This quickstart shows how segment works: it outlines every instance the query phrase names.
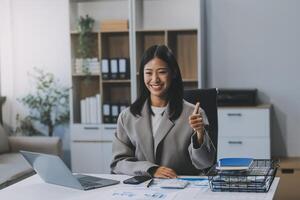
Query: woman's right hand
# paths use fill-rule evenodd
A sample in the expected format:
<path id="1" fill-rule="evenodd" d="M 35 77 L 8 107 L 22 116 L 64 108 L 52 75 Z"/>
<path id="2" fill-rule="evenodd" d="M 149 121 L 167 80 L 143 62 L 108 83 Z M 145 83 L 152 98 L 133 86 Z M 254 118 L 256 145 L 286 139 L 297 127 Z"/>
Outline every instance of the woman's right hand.
<path id="1" fill-rule="evenodd" d="M 156 178 L 177 178 L 177 176 L 176 172 L 172 169 L 167 167 L 161 166 L 162 167 L 158 167 L 155 172 L 153 176 Z"/>

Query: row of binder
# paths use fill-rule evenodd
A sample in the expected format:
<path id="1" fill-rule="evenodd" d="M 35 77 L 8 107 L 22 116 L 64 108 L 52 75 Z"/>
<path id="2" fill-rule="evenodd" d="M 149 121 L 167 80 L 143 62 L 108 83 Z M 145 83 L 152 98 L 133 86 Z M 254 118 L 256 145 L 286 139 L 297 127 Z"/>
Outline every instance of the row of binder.
<path id="1" fill-rule="evenodd" d="M 103 123 L 117 123 L 117 120 L 119 115 L 122 111 L 128 107 L 128 104 L 110 104 L 107 103 L 103 104 Z"/>
<path id="2" fill-rule="evenodd" d="M 121 104 L 123 103 L 115 104 L 104 103 L 101 108 L 101 95 L 99 94 L 94 95 L 96 96 L 86 97 L 87 98 L 81 100 L 80 103 L 80 111 L 81 123 L 86 124 L 93 124 L 110 123 L 117 123 L 117 120 L 119 115 L 122 111 L 128 107 L 128 104 Z"/>
<path id="3" fill-rule="evenodd" d="M 102 79 L 106 80 L 113 79 L 129 79 L 130 75 L 129 59 L 127 58 L 105 58 L 101 60 L 101 69 Z"/>

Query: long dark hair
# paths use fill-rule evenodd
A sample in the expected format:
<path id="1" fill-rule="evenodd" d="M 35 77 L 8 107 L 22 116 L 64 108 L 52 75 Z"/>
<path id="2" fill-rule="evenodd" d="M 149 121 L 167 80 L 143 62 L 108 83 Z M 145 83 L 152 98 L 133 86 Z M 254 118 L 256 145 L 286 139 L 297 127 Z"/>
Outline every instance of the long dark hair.
<path id="1" fill-rule="evenodd" d="M 169 103 L 169 109 L 170 119 L 175 120 L 179 117 L 182 111 L 183 107 L 183 84 L 181 75 L 179 67 L 175 57 L 172 52 L 167 46 L 163 45 L 155 45 L 148 48 L 144 53 L 141 60 L 139 74 L 140 72 L 139 79 L 140 88 L 139 92 L 140 92 L 139 96 L 136 100 L 130 107 L 131 113 L 135 116 L 141 116 L 141 111 L 145 102 L 149 97 L 150 93 L 146 86 L 144 82 L 144 68 L 147 63 L 154 58 L 158 58 L 162 60 L 167 63 L 167 67 L 170 69 L 172 78 L 171 84 L 168 90 L 167 95 L 167 99 Z M 152 110 L 149 103 L 150 110 Z"/>

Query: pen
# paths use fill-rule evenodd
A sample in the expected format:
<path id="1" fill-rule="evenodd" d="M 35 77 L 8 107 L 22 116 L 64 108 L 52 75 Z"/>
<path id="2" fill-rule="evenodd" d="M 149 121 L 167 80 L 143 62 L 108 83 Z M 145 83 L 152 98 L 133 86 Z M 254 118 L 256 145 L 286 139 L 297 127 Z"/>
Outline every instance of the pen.
<path id="1" fill-rule="evenodd" d="M 154 179 L 153 178 L 148 182 L 147 187 L 147 188 L 150 187 L 150 186 L 153 182 Z"/>

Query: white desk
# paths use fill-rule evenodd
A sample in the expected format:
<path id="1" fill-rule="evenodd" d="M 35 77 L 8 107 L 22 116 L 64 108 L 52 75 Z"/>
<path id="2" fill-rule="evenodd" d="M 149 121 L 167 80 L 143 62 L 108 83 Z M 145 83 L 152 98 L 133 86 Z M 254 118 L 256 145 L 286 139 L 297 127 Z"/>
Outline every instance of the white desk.
<path id="1" fill-rule="evenodd" d="M 0 191 L 0 199 L 19 200 L 52 200 L 56 199 L 63 200 L 99 199 L 103 199 L 107 200 L 112 199 L 109 195 L 111 191 L 122 190 L 127 187 L 135 187 L 122 184 L 101 188 L 91 190 L 87 191 L 83 191 L 65 187 L 49 184 L 43 182 L 37 174 L 22 181 L 1 190 Z M 257 199 L 271 200 L 273 197 L 277 187 L 280 178 L 275 178 L 270 189 L 268 193 L 259 193 L 225 192 L 212 192 L 207 185 L 200 188 L 188 188 L 181 190 L 171 190 L 177 195 L 170 195 L 173 197 L 165 198 L 151 198 L 145 199 L 179 200 L 194 200 L 198 199 L 205 200 L 215 200 L 219 199 L 226 200 L 237 200 L 248 199 L 259 200 Z M 130 176 L 124 175 L 97 175 L 103 178 L 109 178 L 122 181 Z M 139 191 L 143 191 L 151 190 L 151 187 L 147 188 L 144 186 L 137 186 L 140 188 Z M 118 199 L 123 199 L 121 198 L 115 198 Z"/>

